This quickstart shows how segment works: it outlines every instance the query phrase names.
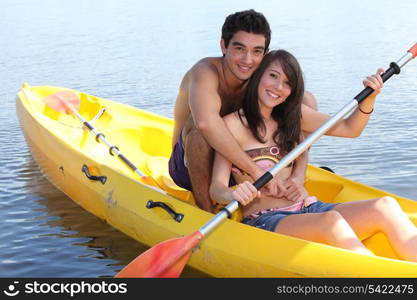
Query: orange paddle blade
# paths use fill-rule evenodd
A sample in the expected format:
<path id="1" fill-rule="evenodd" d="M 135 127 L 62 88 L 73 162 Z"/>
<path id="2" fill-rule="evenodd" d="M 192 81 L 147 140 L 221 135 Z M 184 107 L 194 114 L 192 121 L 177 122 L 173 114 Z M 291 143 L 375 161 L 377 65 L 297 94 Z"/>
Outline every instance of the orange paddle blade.
<path id="1" fill-rule="evenodd" d="M 64 113 L 71 113 L 71 110 L 68 108 L 71 106 L 77 110 L 79 110 L 80 102 L 79 98 L 78 97 L 74 92 L 70 91 L 60 91 L 56 93 L 46 97 L 43 100 L 46 105 L 59 112 Z"/>
<path id="2" fill-rule="evenodd" d="M 114 276 L 120 278 L 174 278 L 179 277 L 189 258 L 192 249 L 202 240 L 203 236 L 201 232 L 197 231 L 190 235 L 180 238 L 171 239 L 158 244 L 140 255 Z"/>
<path id="3" fill-rule="evenodd" d="M 408 51 L 409 52 L 412 54 L 413 58 L 417 56 L 417 43 L 415 44 L 413 44 L 415 45 L 411 47 Z"/>

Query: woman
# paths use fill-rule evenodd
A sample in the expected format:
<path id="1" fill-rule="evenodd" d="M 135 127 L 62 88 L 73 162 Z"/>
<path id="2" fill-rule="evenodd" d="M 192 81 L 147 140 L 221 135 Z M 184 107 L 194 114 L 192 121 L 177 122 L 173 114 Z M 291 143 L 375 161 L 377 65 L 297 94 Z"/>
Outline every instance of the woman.
<path id="1" fill-rule="evenodd" d="M 243 223 L 263 229 L 304 239 L 327 244 L 362 253 L 372 255 L 371 251 L 366 248 L 361 241 L 379 231 L 385 233 L 399 257 L 406 260 L 417 261 L 417 233 L 416 228 L 401 209 L 396 200 L 390 197 L 336 204 L 325 203 L 309 196 L 302 186 L 294 182 L 287 182 L 288 188 L 285 197 L 279 197 L 257 190 L 252 184 L 249 176 L 234 166 L 220 154 L 216 153 L 210 190 L 211 199 L 220 203 L 227 203 L 235 199 L 242 205 Z M 302 131 L 312 132 L 331 117 L 301 104 L 304 87 L 302 72 L 297 60 L 289 53 L 283 50 L 268 53 L 249 82 L 242 109 L 224 117 L 225 123 L 241 146 L 261 167 L 268 169 L 294 148 L 301 141 Z M 358 108 L 347 118 L 337 123 L 327 134 L 333 136 L 358 137 L 366 125 L 372 112 L 375 99 L 383 85 L 379 69 L 376 74 L 368 77 L 363 81 L 364 85 L 372 88 L 376 91 L 360 104 Z M 291 173 L 292 164 L 279 173 L 278 177 L 285 182 Z M 234 190 L 227 187 L 231 173 L 238 184 Z"/>

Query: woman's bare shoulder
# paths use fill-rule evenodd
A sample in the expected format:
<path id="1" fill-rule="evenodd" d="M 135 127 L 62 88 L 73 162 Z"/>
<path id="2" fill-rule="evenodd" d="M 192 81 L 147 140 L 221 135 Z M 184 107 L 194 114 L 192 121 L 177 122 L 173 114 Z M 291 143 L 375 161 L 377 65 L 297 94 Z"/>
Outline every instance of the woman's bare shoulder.
<path id="1" fill-rule="evenodd" d="M 244 127 L 246 123 L 246 119 L 243 113 L 242 109 L 235 111 L 224 116 L 223 118 L 227 126 L 231 129 L 230 127 L 235 128 Z"/>
<path id="2" fill-rule="evenodd" d="M 224 116 L 223 119 L 224 120 L 226 125 L 238 142 L 240 143 L 247 138 L 246 136 L 248 132 L 247 126 L 247 122 L 242 110 L 241 109 L 239 110 L 231 113 Z"/>

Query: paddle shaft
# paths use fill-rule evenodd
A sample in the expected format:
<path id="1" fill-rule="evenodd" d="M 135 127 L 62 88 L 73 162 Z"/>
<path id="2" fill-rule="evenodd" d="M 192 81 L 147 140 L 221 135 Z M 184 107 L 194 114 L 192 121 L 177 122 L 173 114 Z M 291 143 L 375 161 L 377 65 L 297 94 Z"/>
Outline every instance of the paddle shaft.
<path id="1" fill-rule="evenodd" d="M 109 153 L 112 155 L 116 155 L 131 169 L 141 177 L 145 177 L 145 175 L 132 163 L 121 153 L 117 147 L 108 142 L 104 135 L 96 130 L 90 123 L 83 118 L 73 106 L 64 99 L 60 98 L 60 100 L 64 103 L 66 107 L 70 109 L 73 114 L 82 122 L 84 126 L 90 130 L 95 136 L 97 141 L 100 140 L 109 147 Z"/>
<path id="2" fill-rule="evenodd" d="M 220 223 L 234 212 L 239 206 L 239 202 L 235 200 L 231 202 L 217 214 L 207 223 L 194 233 L 185 237 L 168 240 L 157 245 L 147 250 L 126 266 L 115 277 L 178 277 L 187 261 L 192 249 L 209 233 L 217 227 Z M 368 96 L 372 93 L 372 89 L 365 89 L 346 105 L 335 115 L 326 122 L 306 139 L 296 147 L 277 164 L 254 183 L 258 190 L 276 175 L 282 169 L 291 162 L 303 152 L 355 107 Z M 417 43 L 408 51 L 411 55 L 406 55 L 402 57 L 397 65 L 391 64 L 390 68 L 382 75 L 384 81 L 388 80 L 392 75 L 399 73 L 400 68 L 417 55 Z M 151 266 L 156 264 L 158 265 L 157 271 Z M 166 260 L 165 258 L 170 256 L 175 258 Z"/>
<path id="3" fill-rule="evenodd" d="M 340 110 L 326 122 L 319 127 L 318 129 L 286 155 L 268 171 L 254 182 L 254 186 L 259 190 L 273 178 L 278 173 L 305 151 L 316 141 L 357 106 L 361 102 L 373 93 L 373 89 L 369 87 L 366 87 Z M 234 200 L 225 207 L 208 222 L 198 230 L 205 236 L 206 235 L 217 227 L 221 222 L 232 214 L 239 206 L 239 201 Z M 396 62 L 392 62 L 387 70 L 381 75 L 383 82 L 385 82 L 395 74 L 399 74 L 402 67 L 408 63 L 412 59 L 416 56 L 417 48 L 417 44 L 415 44 L 407 53 Z"/>

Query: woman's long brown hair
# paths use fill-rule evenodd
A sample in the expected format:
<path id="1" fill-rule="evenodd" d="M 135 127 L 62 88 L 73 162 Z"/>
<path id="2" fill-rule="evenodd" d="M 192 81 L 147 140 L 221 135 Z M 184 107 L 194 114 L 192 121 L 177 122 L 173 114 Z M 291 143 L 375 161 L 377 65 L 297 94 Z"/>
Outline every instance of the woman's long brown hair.
<path id="1" fill-rule="evenodd" d="M 258 88 L 261 79 L 264 73 L 273 61 L 278 61 L 281 65 L 288 79 L 291 90 L 291 92 L 286 101 L 274 107 L 272 111 L 272 118 L 278 123 L 277 130 L 273 133 L 273 138 L 279 148 L 282 155 L 284 155 L 291 151 L 300 141 L 301 135 L 301 105 L 304 92 L 304 82 L 301 68 L 298 62 L 294 56 L 285 50 L 276 50 L 268 53 L 263 59 L 258 69 L 255 71 L 248 84 L 247 90 L 243 100 L 243 111 L 247 121 L 248 126 L 255 138 L 262 143 L 266 142 L 263 138 L 261 132 L 266 132 L 265 124 L 260 113 L 259 103 Z"/>

